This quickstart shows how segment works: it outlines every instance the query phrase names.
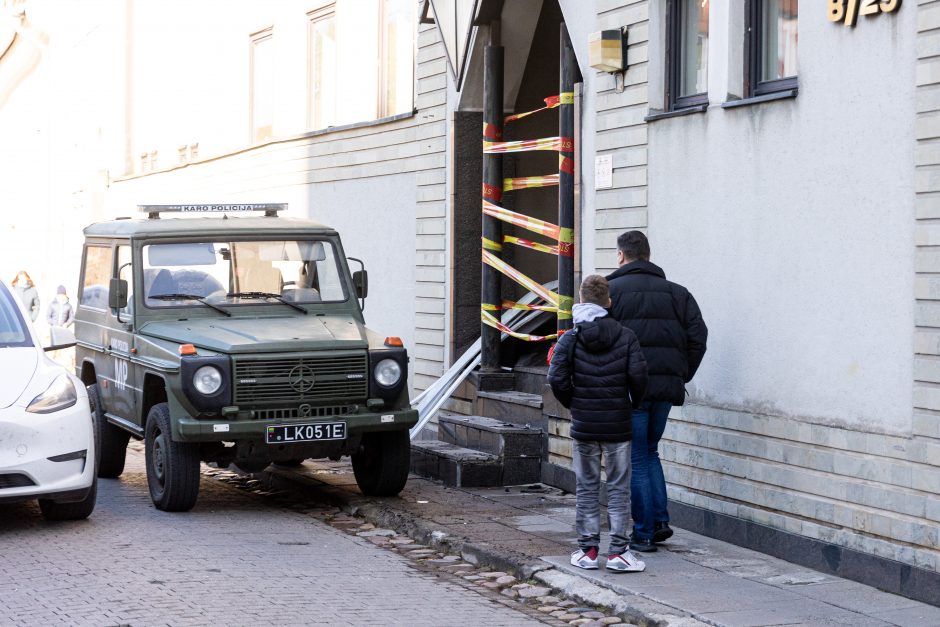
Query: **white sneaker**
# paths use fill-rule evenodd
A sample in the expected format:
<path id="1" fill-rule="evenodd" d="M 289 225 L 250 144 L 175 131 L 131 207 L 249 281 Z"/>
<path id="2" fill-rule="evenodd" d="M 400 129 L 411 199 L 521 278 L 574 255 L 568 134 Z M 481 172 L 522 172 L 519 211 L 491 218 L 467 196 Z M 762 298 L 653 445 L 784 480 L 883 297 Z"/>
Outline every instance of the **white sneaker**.
<path id="1" fill-rule="evenodd" d="M 630 551 L 623 552 L 625 553 L 609 555 L 606 562 L 606 569 L 617 572 L 641 572 L 645 570 L 646 566 L 645 562 L 641 561 Z"/>
<path id="2" fill-rule="evenodd" d="M 571 554 L 570 563 L 574 566 L 584 569 L 598 569 L 598 549 L 595 547 L 591 547 L 588 552 L 586 552 L 580 549 Z"/>

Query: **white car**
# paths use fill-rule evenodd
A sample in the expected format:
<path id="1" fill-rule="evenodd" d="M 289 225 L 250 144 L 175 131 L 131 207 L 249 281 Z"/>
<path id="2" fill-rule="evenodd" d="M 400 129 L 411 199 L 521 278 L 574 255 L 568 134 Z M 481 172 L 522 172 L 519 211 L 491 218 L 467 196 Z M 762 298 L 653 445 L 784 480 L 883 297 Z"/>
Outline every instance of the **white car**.
<path id="1" fill-rule="evenodd" d="M 49 520 L 72 520 L 87 518 L 94 509 L 96 498 L 96 445 L 95 429 L 86 389 L 79 379 L 45 355 L 44 351 L 66 348 L 75 344 L 74 334 L 67 329 L 53 328 L 52 345 L 43 350 L 17 296 L 0 280 L 0 503 L 37 498 L 43 515 Z"/>

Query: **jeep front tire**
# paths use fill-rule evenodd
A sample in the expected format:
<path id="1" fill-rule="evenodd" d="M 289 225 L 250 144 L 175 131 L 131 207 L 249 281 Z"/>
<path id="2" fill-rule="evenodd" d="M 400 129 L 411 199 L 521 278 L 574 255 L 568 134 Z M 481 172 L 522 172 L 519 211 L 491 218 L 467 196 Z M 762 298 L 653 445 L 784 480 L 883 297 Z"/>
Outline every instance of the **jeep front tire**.
<path id="1" fill-rule="evenodd" d="M 352 463 L 355 477 L 358 485 L 363 494 L 371 496 L 393 496 L 398 494 L 405 486 L 410 468 L 410 439 L 408 430 L 368 433 L 363 436 L 360 451 L 352 455 Z"/>
<path id="2" fill-rule="evenodd" d="M 153 503 L 159 509 L 165 511 L 188 511 L 195 505 L 198 495 L 200 475 L 200 465 L 198 445 L 172 441 L 169 409 L 167 403 L 160 403 L 153 406 L 148 413 L 145 432 L 145 454 L 148 485 Z"/>

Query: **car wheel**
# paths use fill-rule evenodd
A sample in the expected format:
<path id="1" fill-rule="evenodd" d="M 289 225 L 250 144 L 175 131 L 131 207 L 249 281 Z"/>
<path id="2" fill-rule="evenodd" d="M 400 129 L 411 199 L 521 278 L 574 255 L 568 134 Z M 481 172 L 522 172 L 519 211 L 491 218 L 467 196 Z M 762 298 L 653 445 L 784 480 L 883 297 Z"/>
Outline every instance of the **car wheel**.
<path id="1" fill-rule="evenodd" d="M 360 451 L 352 455 L 352 463 L 355 477 L 358 485 L 363 494 L 374 496 L 395 496 L 405 487 L 408 476 L 410 464 L 410 439 L 408 430 L 390 432 L 368 433 L 363 436 Z"/>
<path id="2" fill-rule="evenodd" d="M 39 506 L 42 514 L 47 520 L 54 521 L 79 520 L 87 518 L 95 508 L 97 488 L 97 479 L 95 479 L 85 498 L 81 501 L 69 503 L 58 503 L 51 500 L 39 499 Z"/>
<path id="3" fill-rule="evenodd" d="M 145 432 L 145 456 L 148 484 L 153 503 L 159 509 L 165 511 L 188 511 L 194 506 L 197 499 L 200 479 L 198 446 L 191 443 L 176 442 L 172 440 L 169 410 L 166 403 L 160 403 L 153 406 L 148 414 Z"/>
<path id="4" fill-rule="evenodd" d="M 130 434 L 107 421 L 100 400 L 97 383 L 87 388 L 92 414 L 96 424 L 98 437 L 98 477 L 105 478 L 117 478 L 123 473 L 126 457 L 126 451 Z"/>

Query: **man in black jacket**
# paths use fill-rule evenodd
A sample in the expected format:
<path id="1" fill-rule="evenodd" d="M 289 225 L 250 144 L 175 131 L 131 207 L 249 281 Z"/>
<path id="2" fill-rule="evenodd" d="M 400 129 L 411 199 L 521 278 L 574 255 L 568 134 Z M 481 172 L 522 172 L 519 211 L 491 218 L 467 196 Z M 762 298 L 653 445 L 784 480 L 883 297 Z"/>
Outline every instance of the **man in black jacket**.
<path id="1" fill-rule="evenodd" d="M 634 333 L 609 316 L 606 307 L 611 306 L 607 281 L 599 275 L 591 275 L 583 281 L 580 292 L 582 302 L 573 306 L 573 318 L 577 326 L 559 339 L 552 358 L 548 378 L 557 399 L 571 410 L 570 436 L 574 439 L 573 460 L 576 477 L 576 521 L 579 549 L 571 555 L 571 564 L 586 569 L 598 569 L 600 530 L 599 490 L 602 454 L 606 463 L 610 541 L 606 569 L 616 572 L 639 572 L 646 566 L 628 550 L 629 539 L 627 529 L 630 498 L 630 450 L 632 410 L 642 399 L 647 382 L 646 364 Z"/>
<path id="2" fill-rule="evenodd" d="M 648 364 L 649 382 L 644 402 L 633 410 L 633 431 L 631 497 L 634 528 L 630 544 L 631 549 L 643 552 L 656 551 L 655 543 L 663 542 L 673 534 L 669 526 L 666 486 L 658 451 L 658 447 L 672 406 L 685 404 L 685 386 L 694 376 L 706 352 L 707 329 L 696 301 L 686 288 L 666 280 L 664 271 L 649 261 L 650 247 L 646 236 L 641 231 L 630 231 L 618 236 L 618 270 L 608 276 L 612 302 L 611 315 L 636 334 Z"/>

